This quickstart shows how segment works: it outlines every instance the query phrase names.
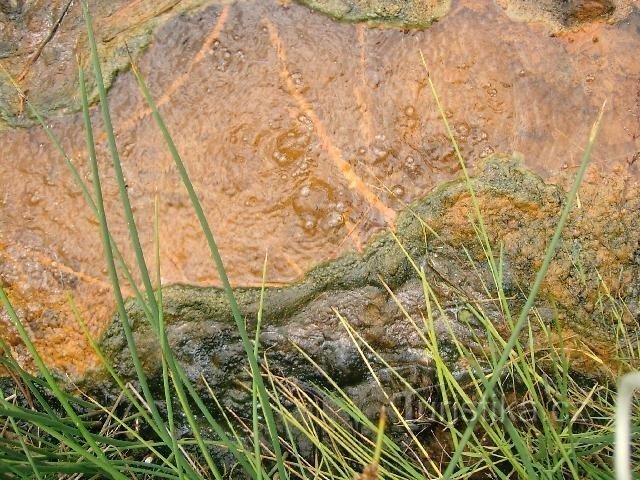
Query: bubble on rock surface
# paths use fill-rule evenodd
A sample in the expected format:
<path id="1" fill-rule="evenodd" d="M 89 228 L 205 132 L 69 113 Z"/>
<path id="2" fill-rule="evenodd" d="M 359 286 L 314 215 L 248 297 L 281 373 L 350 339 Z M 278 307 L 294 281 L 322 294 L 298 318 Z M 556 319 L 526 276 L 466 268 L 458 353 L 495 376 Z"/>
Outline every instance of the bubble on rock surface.
<path id="1" fill-rule="evenodd" d="M 404 196 L 405 192 L 405 188 L 402 185 L 398 184 L 396 185 L 394 185 L 391 189 L 391 193 L 392 191 L 393 195 L 400 198 Z"/>
<path id="2" fill-rule="evenodd" d="M 280 166 L 284 167 L 290 165 L 300 159 L 305 154 L 310 143 L 310 134 L 300 129 L 291 129 L 277 136 L 275 143 L 275 148 L 273 154 L 273 158 Z"/>
<path id="3" fill-rule="evenodd" d="M 415 108 L 413 106 L 409 105 L 410 106 L 406 106 L 404 110 L 404 113 L 407 117 L 414 118 L 417 116 Z"/>
<path id="4" fill-rule="evenodd" d="M 343 224 L 344 223 L 343 216 L 337 211 L 330 211 L 325 220 L 326 227 L 331 228 L 336 228 Z"/>
<path id="5" fill-rule="evenodd" d="M 332 226 L 339 226 L 342 222 L 338 220 L 339 213 L 335 211 L 336 199 L 336 192 L 328 183 L 316 178 L 312 178 L 298 190 L 298 194 L 292 199 L 292 207 L 295 213 L 299 218 L 304 229 L 308 231 L 313 230 L 316 226 L 323 227 L 328 226 L 330 222 Z"/>

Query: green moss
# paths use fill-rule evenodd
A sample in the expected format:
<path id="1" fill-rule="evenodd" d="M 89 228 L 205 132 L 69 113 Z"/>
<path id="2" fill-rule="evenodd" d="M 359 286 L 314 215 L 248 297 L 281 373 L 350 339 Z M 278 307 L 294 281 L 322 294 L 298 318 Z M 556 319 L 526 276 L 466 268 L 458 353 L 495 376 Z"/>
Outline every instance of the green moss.
<path id="1" fill-rule="evenodd" d="M 375 26 L 390 26 L 406 28 L 424 28 L 443 17 L 449 11 L 451 0 L 334 0 L 298 0 L 299 2 L 336 20 L 348 22 L 365 22 Z"/>

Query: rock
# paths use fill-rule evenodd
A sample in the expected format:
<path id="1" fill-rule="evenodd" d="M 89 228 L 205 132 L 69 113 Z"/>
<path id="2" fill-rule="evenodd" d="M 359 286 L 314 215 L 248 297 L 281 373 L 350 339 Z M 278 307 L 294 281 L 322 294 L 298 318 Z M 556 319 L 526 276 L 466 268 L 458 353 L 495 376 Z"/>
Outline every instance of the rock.
<path id="1" fill-rule="evenodd" d="M 0 57 L 3 66 L 37 106 L 45 118 L 79 110 L 77 58 L 87 74 L 90 85 L 90 97 L 93 102 L 97 98 L 86 40 L 86 31 L 81 9 L 81 2 L 72 2 L 65 12 L 69 0 L 55 0 L 47 2 L 27 2 L 20 0 L 5 0 L 0 3 Z M 172 0 L 152 1 L 113 0 L 108 2 L 90 1 L 89 6 L 93 18 L 106 88 L 110 86 L 118 72 L 127 68 L 130 60 L 129 53 L 135 59 L 147 47 L 155 30 L 173 16 L 211 2 L 206 0 L 176 1 Z M 35 120 L 19 99 L 14 87 L 4 71 L 0 70 L 0 131 L 10 127 L 34 125 Z M 54 30 L 56 23 L 62 17 L 58 28 Z"/>
<path id="2" fill-rule="evenodd" d="M 568 2 L 564 23 L 567 25 L 571 25 L 603 19 L 607 19 L 611 17 L 615 11 L 616 7 L 613 0 L 573 0 Z"/>
<path id="3" fill-rule="evenodd" d="M 304 385 L 323 384 L 324 378 L 296 349 L 300 347 L 364 408 L 374 414 L 382 399 L 366 366 L 336 311 L 392 365 L 426 389 L 434 381 L 432 360 L 408 315 L 420 326 L 426 311 L 423 287 L 413 265 L 422 268 L 444 311 L 435 313 L 434 327 L 449 367 L 463 377 L 469 365 L 451 347 L 450 331 L 472 351 L 481 353 L 485 332 L 468 310 L 468 304 L 482 309 L 504 336 L 508 336 L 508 326 L 496 302 L 492 276 L 470 220 L 474 216 L 466 182 L 458 180 L 446 184 L 413 205 L 399 217 L 395 241 L 391 234 L 381 235 L 370 243 L 363 255 L 349 254 L 311 270 L 301 282 L 284 288 L 266 288 L 260 342 L 271 371 Z M 566 346 L 571 345 L 572 369 L 592 378 L 613 376 L 620 367 L 615 359 L 617 319 L 607 309 L 595 310 L 604 301 L 629 301 L 622 319 L 629 329 L 637 329 L 638 307 L 632 300 L 640 294 L 640 202 L 637 195 L 614 199 L 611 205 L 599 207 L 589 194 L 595 187 L 587 182 L 581 190 L 581 206 L 573 209 L 555 257 L 537 301 L 537 311 L 545 324 L 560 326 Z M 501 243 L 504 257 L 503 284 L 513 315 L 517 315 L 553 232 L 566 194 L 558 186 L 547 184 L 515 160 L 491 158 L 472 182 L 495 255 Z M 203 376 L 224 405 L 248 413 L 250 394 L 241 384 L 249 380 L 244 352 L 224 294 L 220 289 L 177 285 L 162 289 L 169 344 L 190 378 L 206 397 Z M 128 302 L 128 311 L 140 357 L 156 391 L 161 392 L 161 362 L 158 344 L 135 301 Z M 134 371 L 118 317 L 102 336 L 101 347 L 123 379 L 135 382 Z M 260 289 L 236 289 L 235 294 L 251 335 L 255 329 Z M 90 372 L 84 380 L 103 397 L 117 394 L 102 371 Z M 379 366 L 378 375 L 392 393 L 402 394 L 392 375 Z M 534 344 L 547 349 L 548 341 L 543 337 Z M 579 351 L 587 351 L 600 357 L 601 363 Z M 369 359 L 376 366 L 376 359 L 368 353 Z M 605 284 L 610 296 L 603 296 Z"/>
<path id="4" fill-rule="evenodd" d="M 90 102 L 96 101 L 97 97 L 86 47 L 86 36 L 80 3 L 66 0 L 54 0 L 50 2 L 29 2 L 13 0 L 2 0 L 0 4 L 0 58 L 2 65 L 39 109 L 46 119 L 79 110 L 76 62 L 79 58 L 89 83 Z M 129 68 L 130 54 L 135 60 L 149 44 L 155 31 L 169 19 L 181 13 L 211 4 L 222 4 L 222 0 L 173 0 L 151 1 L 116 0 L 109 2 L 94 1 L 90 2 L 106 86 L 110 86 L 118 73 Z M 451 0 L 297 0 L 303 4 L 340 21 L 363 22 L 377 26 L 392 26 L 404 28 L 425 27 L 445 16 L 450 9 Z M 632 10 L 633 1 L 627 0 L 497 0 L 510 17 L 519 20 L 533 22 L 547 22 L 556 30 L 577 28 L 586 23 L 603 20 L 613 22 L 626 18 Z M 33 126 L 35 120 L 18 96 L 9 77 L 4 71 L 0 71 L 0 131 L 13 127 Z"/>
<path id="5" fill-rule="evenodd" d="M 393 26 L 406 28 L 415 27 L 425 27 L 445 16 L 451 6 L 451 0 L 323 0 L 297 0 L 313 9 L 330 16 L 336 20 L 350 22 L 365 22 L 377 26 Z"/>
<path id="6" fill-rule="evenodd" d="M 214 227 L 234 285 L 258 285 L 261 277 L 262 251 L 270 250 L 269 281 L 292 282 L 321 259 L 335 258 L 348 248 L 354 248 L 383 226 L 384 219 L 336 168 L 310 117 L 296 114 L 307 105 L 316 113 L 320 126 L 365 183 L 383 181 L 387 189 L 371 189 L 388 208 L 399 209 L 459 173 L 459 164 L 428 91 L 420 87 L 425 76 L 416 47 L 421 45 L 432 78 L 445 98 L 446 108 L 463 157 L 469 161 L 514 148 L 524 153 L 538 173 L 559 171 L 580 156 L 585 130 L 606 97 L 609 118 L 599 139 L 594 164 L 611 178 L 638 177 L 640 150 L 634 138 L 640 100 L 630 93 L 637 92 L 640 57 L 624 54 L 637 48 L 640 14 L 614 26 L 600 23 L 560 39 L 544 34 L 546 27 L 514 23 L 490 0 L 457 2 L 438 27 L 408 33 L 339 23 L 295 3 L 284 9 L 278 2 L 240 2 L 217 4 L 173 18 L 155 33 L 152 47 L 140 58 L 140 67 L 185 157 L 206 213 L 222 218 Z M 100 335 L 114 312 L 97 223 L 59 154 L 39 127 L 3 132 L 0 166 L 0 277 L 47 364 L 73 375 L 99 362 L 67 306 L 66 293 L 72 292 L 92 334 Z M 217 283 L 199 227 L 178 176 L 165 173 L 172 160 L 129 71 L 125 72 L 109 92 L 112 119 L 137 218 L 154 218 L 154 198 L 159 187 L 160 241 L 173 251 L 161 261 L 165 283 Z M 49 122 L 85 178 L 90 178 L 82 114 L 72 114 Z M 104 160 L 106 210 L 121 212 L 99 110 L 92 108 L 99 158 Z M 6 315 L 0 311 L 0 330 L 23 365 L 34 365 Z M 109 223 L 119 244 L 129 245 L 125 219 L 115 214 Z M 153 222 L 138 222 L 146 252 L 151 253 Z M 280 61 L 278 43 L 263 24 L 273 24 L 288 59 Z M 290 72 L 293 90 L 288 89 L 283 69 Z M 389 119 L 389 128 L 377 122 L 376 118 Z M 460 61 L 442 61 L 443 53 Z M 557 136 L 558 124 L 566 136 Z"/>

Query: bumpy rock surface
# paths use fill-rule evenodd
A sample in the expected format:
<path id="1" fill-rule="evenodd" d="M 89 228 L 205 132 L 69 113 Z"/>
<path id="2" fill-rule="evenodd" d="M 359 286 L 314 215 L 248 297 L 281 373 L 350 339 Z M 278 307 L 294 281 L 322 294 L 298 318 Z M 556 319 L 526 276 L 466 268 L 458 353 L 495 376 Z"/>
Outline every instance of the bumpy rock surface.
<path id="1" fill-rule="evenodd" d="M 1 0 L 0 8 L 0 60 L 5 71 L 0 70 L 0 131 L 12 127 L 34 125 L 34 119 L 17 94 L 8 74 L 15 79 L 46 118 L 78 110 L 77 59 L 88 74 L 91 101 L 97 97 L 92 81 L 86 46 L 86 37 L 80 2 L 61 0 L 42 2 L 27 0 Z M 218 0 L 116 0 L 107 2 L 90 1 L 106 83 L 108 88 L 118 72 L 128 68 L 131 53 L 134 59 L 147 47 L 155 30 L 176 15 L 202 6 L 222 2 Z M 425 27 L 445 16 L 450 10 L 451 0 L 298 0 L 298 2 L 340 21 L 366 22 L 374 26 Z M 633 8 L 633 0 L 496 0 L 513 19 L 530 22 L 547 22 L 554 30 L 573 29 L 595 21 L 618 21 L 628 16 Z"/>
<path id="2" fill-rule="evenodd" d="M 301 3 L 341 21 L 356 22 L 367 22 L 374 25 L 383 25 L 407 27 L 422 27 L 427 26 L 445 15 L 450 8 L 451 0 L 342 0 L 297 0 Z"/>
<path id="3" fill-rule="evenodd" d="M 90 72 L 90 59 L 87 54 L 86 31 L 81 10 L 81 2 L 73 2 L 69 4 L 68 0 L 55 0 L 44 2 L 25 0 L 0 0 L 0 58 L 2 65 L 34 102 L 45 116 L 54 116 L 79 109 L 76 59 L 80 60 L 85 71 Z M 141 1 L 116 0 L 108 2 L 90 1 L 89 5 L 94 21 L 105 82 L 110 85 L 118 71 L 125 69 L 130 61 L 128 50 L 134 58 L 149 44 L 155 29 L 176 14 L 204 5 L 207 0 L 145 0 Z M 12 83 L 4 71 L 0 71 L 0 131 L 10 126 L 26 126 L 34 124 L 34 120 L 18 97 Z M 91 98 L 97 98 L 97 93 L 91 88 Z"/>
<path id="4" fill-rule="evenodd" d="M 414 268 L 421 268 L 444 308 L 444 315 L 436 313 L 435 327 L 443 352 L 450 342 L 448 322 L 459 340 L 480 354 L 482 329 L 475 327 L 467 306 L 480 307 L 505 335 L 509 335 L 498 306 L 488 299 L 495 296 L 492 277 L 470 219 L 473 215 L 468 187 L 463 180 L 448 183 L 412 206 L 400 216 L 395 239 L 390 233 L 374 239 L 362 256 L 351 254 L 312 270 L 301 282 L 285 288 L 267 288 L 260 341 L 271 370 L 303 383 L 323 381 L 321 375 L 297 351 L 295 344 L 304 350 L 366 409 L 369 404 L 374 414 L 378 406 L 369 372 L 339 318 L 337 312 L 393 365 L 418 385 L 428 387 L 432 380 L 432 365 L 419 334 L 409 316 L 420 326 L 426 310 L 423 287 Z M 572 351 L 572 368 L 587 375 L 610 375 L 618 369 L 615 358 L 617 321 L 611 313 L 610 302 L 626 301 L 623 318 L 631 332 L 637 328 L 640 267 L 640 202 L 636 194 L 613 199 L 614 205 L 602 206 L 592 193 L 603 186 L 586 182 L 580 192 L 580 204 L 574 207 L 538 301 L 538 312 L 545 324 L 560 324 L 565 345 Z M 545 183 L 514 160 L 491 159 L 472 182 L 495 253 L 502 242 L 504 258 L 504 287 L 515 316 L 519 311 L 552 234 L 566 195 L 562 188 Z M 176 286 L 163 289 L 165 317 L 170 345 L 191 379 L 203 389 L 202 375 L 226 405 L 245 410 L 250 396 L 240 383 L 247 378 L 245 356 L 225 297 L 219 289 Z M 157 342 L 133 301 L 128 305 L 139 353 L 150 376 L 160 389 L 161 361 Z M 102 339 L 102 347 L 124 379 L 136 380 L 120 324 L 116 317 Z M 239 289 L 235 292 L 250 332 L 255 328 L 260 293 L 258 289 Z M 453 368 L 464 376 L 466 362 L 452 354 L 447 358 Z M 393 378 L 381 368 L 380 376 L 392 391 Z M 102 382 L 102 373 L 92 372 L 87 383 Z M 603 360 L 602 364 L 591 361 L 594 353 Z M 546 339 L 535 345 L 548 348 Z"/>

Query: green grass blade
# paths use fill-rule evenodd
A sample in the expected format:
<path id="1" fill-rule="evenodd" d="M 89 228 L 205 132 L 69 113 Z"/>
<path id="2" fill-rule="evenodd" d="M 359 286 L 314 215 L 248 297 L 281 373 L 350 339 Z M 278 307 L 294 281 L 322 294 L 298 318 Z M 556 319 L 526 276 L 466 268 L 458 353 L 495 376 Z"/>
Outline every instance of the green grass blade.
<path id="1" fill-rule="evenodd" d="M 518 457 L 521 461 L 525 469 L 527 478 L 531 480 L 537 480 L 539 477 L 534 469 L 530 454 L 520 434 L 515 428 L 510 420 L 508 412 L 504 412 L 504 426 L 506 431 L 509 435 L 518 454 Z"/>
<path id="2" fill-rule="evenodd" d="M 252 379 L 252 401 L 254 456 L 254 462 L 256 466 L 256 480 L 262 480 L 263 469 L 260 448 L 260 436 L 258 406 L 258 396 L 259 398 L 258 385 L 254 376 Z M 263 314 L 264 298 L 266 279 L 268 256 L 269 255 L 265 254 L 262 273 L 262 280 L 260 293 L 259 304 L 254 342 L 254 355 L 257 359 L 259 355 L 260 333 Z"/>
<path id="3" fill-rule="evenodd" d="M 104 87 L 101 82 L 100 66 L 90 16 L 85 2 L 83 8 L 92 54 L 92 61 L 98 82 L 99 95 L 113 162 L 132 242 L 151 308 L 150 313 L 147 317 L 154 332 L 160 337 L 158 329 L 158 307 L 140 244 L 125 185 L 110 118 Z M 189 410 L 189 406 L 185 393 L 182 389 L 182 384 L 184 384 L 195 402 L 223 442 L 235 454 L 246 469 L 251 470 L 249 465 L 213 418 L 193 387 L 188 381 L 182 368 L 176 363 L 171 354 L 164 352 L 170 369 L 174 374 L 176 392 L 183 408 L 187 409 L 185 413 L 210 468 L 218 478 L 219 474 L 215 465 L 205 447 L 204 441 L 197 430 L 197 423 Z M 154 418 L 160 419 L 143 371 L 135 367 L 147 402 L 152 410 Z M 128 322 L 123 322 L 128 344 L 135 349 L 130 329 Z M 127 314 L 119 308 L 120 315 Z"/>
<path id="4" fill-rule="evenodd" d="M 554 255 L 563 230 L 574 202 L 589 162 L 604 109 L 604 104 L 592 127 L 580 167 L 567 198 L 552 238 L 548 246 L 541 266 L 536 275 L 533 285 L 507 343 L 499 360 L 495 366 L 491 377 L 487 383 L 487 387 L 477 405 L 477 409 L 467 426 L 444 474 L 445 479 L 451 478 L 467 443 L 472 436 L 473 430 L 484 412 L 496 386 L 500 378 L 500 374 L 507 362 L 525 324 Z"/>
<path id="5" fill-rule="evenodd" d="M 175 431 L 175 423 L 172 398 L 171 397 L 172 390 L 170 386 L 170 376 L 165 352 L 169 350 L 165 326 L 162 296 L 160 257 L 159 221 L 158 200 L 157 195 L 154 201 L 154 237 L 156 276 L 159 334 L 161 343 L 162 359 L 162 376 L 165 401 L 167 412 L 168 432 L 171 440 L 170 445 L 172 453 L 176 459 L 177 471 L 179 479 L 184 478 L 183 471 L 185 468 L 183 460 L 183 456 L 178 447 Z"/>
<path id="6" fill-rule="evenodd" d="M 278 472 L 282 480 L 288 478 L 285 468 L 280 443 L 273 413 L 262 377 L 259 365 L 247 333 L 243 318 L 236 300 L 212 232 L 194 188 L 191 182 L 185 166 L 179 154 L 170 134 L 140 73 L 134 64 L 132 69 L 145 100 L 152 112 L 154 119 L 159 127 L 175 163 L 183 183 L 187 191 L 205 236 L 219 275 L 239 333 L 250 364 L 252 376 L 255 380 L 258 389 L 260 400 L 278 467 Z"/>
<path id="7" fill-rule="evenodd" d="M 83 69 L 79 68 L 79 79 L 87 145 L 92 175 L 97 213 L 110 282 L 113 288 L 117 311 L 121 322 L 136 374 L 141 386 L 146 401 L 150 408 L 153 419 L 157 426 L 156 431 L 165 432 L 164 422 L 161 417 L 149 388 L 145 373 L 142 367 L 133 336 L 126 311 L 114 260 L 111 248 L 109 229 L 105 211 L 101 183 L 96 156 L 94 136 L 89 114 L 88 101 Z"/>
<path id="8" fill-rule="evenodd" d="M 115 174 L 133 249 L 137 260 L 149 304 L 153 313 L 157 313 L 157 304 L 149 273 L 142 249 L 129 197 L 117 147 L 105 90 L 98 52 L 91 18 L 87 2 L 82 2 L 84 20 L 87 31 L 92 63 L 97 86 L 103 120 Z"/>
<path id="9" fill-rule="evenodd" d="M 10 422 L 15 433 L 27 459 L 32 469 L 33 474 L 37 480 L 42 480 L 39 470 L 27 446 L 24 442 L 23 437 L 16 424 L 14 419 L 11 417 L 9 417 Z"/>
<path id="10" fill-rule="evenodd" d="M 491 245 L 488 238 L 487 232 L 477 199 L 464 160 L 460 151 L 459 146 L 451 129 L 433 82 L 429 74 L 427 65 L 422 50 L 419 51 L 422 64 L 427 75 L 428 82 L 433 96 L 453 147 L 464 177 L 467 188 L 471 197 L 475 218 L 479 225 L 479 230 L 481 234 L 481 242 L 486 252 L 494 278 L 497 278 L 497 269 L 493 255 Z"/>
<path id="11" fill-rule="evenodd" d="M 168 445 L 173 445 L 171 435 L 167 436 L 166 427 L 160 415 L 148 385 L 144 371 L 141 365 L 127 316 L 112 255 L 108 247 L 108 227 L 103 204 L 94 145 L 91 126 L 88 114 L 88 105 L 86 105 L 86 91 L 83 78 L 80 85 L 83 91 L 83 98 L 87 136 L 96 193 L 96 205 L 98 210 L 101 229 L 109 270 L 110 278 L 116 294 L 116 302 L 119 315 L 122 320 L 123 328 L 136 372 L 139 381 L 147 404 L 151 410 L 152 416 Z M 179 400 L 183 407 L 189 423 L 206 459 L 210 469 L 216 478 L 221 478 L 217 468 L 206 448 L 203 440 L 197 429 L 197 423 L 189 410 L 188 403 L 180 384 L 175 382 Z M 166 347 L 166 342 L 162 342 L 162 336 L 158 330 L 158 323 L 159 309 L 157 305 L 152 309 L 148 318 L 154 331 L 158 334 L 162 347 Z M 163 348 L 163 355 L 174 369 L 171 354 Z M 181 452 L 177 452 L 180 464 L 184 465 Z M 135 229 L 135 224 L 130 225 L 130 229 Z M 140 271 L 147 271 L 146 266 Z M 118 159 L 114 159 L 114 163 L 118 163 Z M 82 69 L 80 73 L 82 78 Z"/>

